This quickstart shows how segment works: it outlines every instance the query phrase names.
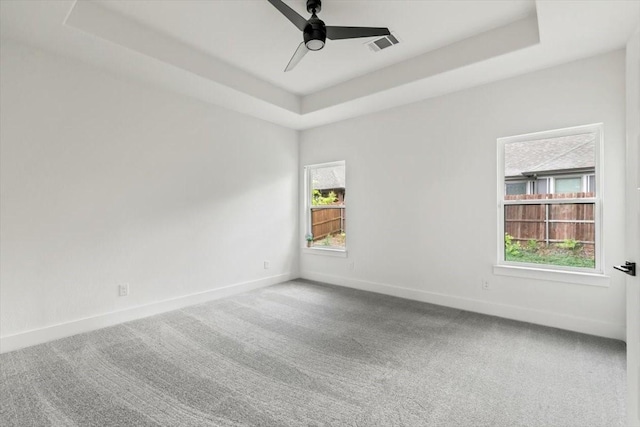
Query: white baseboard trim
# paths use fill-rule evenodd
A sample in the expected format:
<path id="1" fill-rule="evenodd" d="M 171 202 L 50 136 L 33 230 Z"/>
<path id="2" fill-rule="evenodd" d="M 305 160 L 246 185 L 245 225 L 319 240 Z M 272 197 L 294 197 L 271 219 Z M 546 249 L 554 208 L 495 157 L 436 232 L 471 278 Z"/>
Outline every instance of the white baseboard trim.
<path id="1" fill-rule="evenodd" d="M 7 336 L 0 337 L 0 354 L 86 332 L 182 308 L 187 306 L 222 298 L 279 283 L 297 278 L 299 274 L 289 273 L 282 274 L 226 286 L 202 292 L 151 303 L 90 317 L 80 319 L 27 331 Z"/>
<path id="2" fill-rule="evenodd" d="M 512 305 L 503 304 L 414 289 L 395 286 L 387 284 L 368 281 L 313 272 L 301 272 L 301 277 L 305 279 L 372 292 L 413 300 L 494 316 L 567 330 L 625 341 L 625 325 L 601 321 Z"/>

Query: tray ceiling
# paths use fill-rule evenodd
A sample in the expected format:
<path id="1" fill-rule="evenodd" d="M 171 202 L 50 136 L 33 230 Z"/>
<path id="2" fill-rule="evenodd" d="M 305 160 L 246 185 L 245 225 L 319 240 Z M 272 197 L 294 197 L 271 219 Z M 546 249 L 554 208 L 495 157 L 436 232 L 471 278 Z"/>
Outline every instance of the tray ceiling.
<path id="1" fill-rule="evenodd" d="M 366 45 L 371 39 L 329 41 L 322 51 L 309 53 L 293 72 L 284 73 L 283 69 L 301 40 L 301 33 L 265 0 L 201 1 L 179 0 L 95 1 L 51 0 L 44 2 L 0 1 L 1 36 L 83 60 L 139 80 L 296 129 L 303 129 L 400 105 L 620 48 L 640 22 L 640 1 L 481 1 L 360 1 L 324 0 L 320 17 L 329 25 L 386 26 L 401 39 L 400 45 L 374 53 Z M 304 0 L 286 1 L 302 15 L 307 16 Z"/>

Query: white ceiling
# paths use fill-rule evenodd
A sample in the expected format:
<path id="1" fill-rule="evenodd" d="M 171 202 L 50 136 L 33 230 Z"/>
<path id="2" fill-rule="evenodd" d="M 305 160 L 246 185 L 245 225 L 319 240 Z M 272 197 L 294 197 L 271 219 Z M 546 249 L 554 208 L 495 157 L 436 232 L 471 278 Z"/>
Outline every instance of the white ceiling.
<path id="1" fill-rule="evenodd" d="M 533 0 L 489 1 L 361 1 L 325 0 L 319 16 L 328 25 L 388 27 L 402 38 L 402 43 L 391 49 L 374 53 L 364 44 L 374 38 L 333 41 L 328 40 L 325 48 L 315 54 L 306 56 L 297 68 L 288 73 L 282 72 L 302 38 L 302 33 L 266 0 L 250 1 L 242 0 L 220 1 L 161 1 L 153 0 L 123 1 L 101 0 L 100 4 L 157 31 L 181 41 L 187 45 L 228 63 L 295 94 L 305 95 L 446 45 L 473 35 L 511 22 L 536 11 Z M 306 0 L 286 1 L 305 19 L 310 16 L 306 10 Z M 443 20 L 443 16 L 455 18 Z"/>
<path id="2" fill-rule="evenodd" d="M 329 41 L 322 51 L 309 53 L 293 72 L 282 71 L 302 38 L 300 32 L 266 0 L 147 0 L 125 1 L 103 0 L 77 2 L 73 0 L 25 1 L 1 0 L 0 5 L 0 36 L 32 45 L 109 69 L 113 72 L 296 129 L 304 129 L 505 78 L 623 47 L 634 28 L 640 25 L 640 0 L 536 1 L 529 0 L 491 1 L 375 0 L 363 1 L 325 0 L 319 17 L 328 25 L 367 26 L 386 26 L 400 38 L 401 44 L 374 54 L 365 44 L 369 39 Z M 304 0 L 291 0 L 286 3 L 307 18 Z"/>

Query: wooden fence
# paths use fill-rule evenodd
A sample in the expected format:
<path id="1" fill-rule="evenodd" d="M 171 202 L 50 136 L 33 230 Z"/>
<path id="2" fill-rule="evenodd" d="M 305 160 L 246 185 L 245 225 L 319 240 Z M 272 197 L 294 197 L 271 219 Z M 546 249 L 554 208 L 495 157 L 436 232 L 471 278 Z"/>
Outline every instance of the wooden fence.
<path id="1" fill-rule="evenodd" d="M 544 199 L 572 198 L 576 199 L 594 197 L 593 193 L 571 193 L 554 195 L 545 194 L 539 195 L 517 195 L 505 196 L 505 200 L 525 200 L 540 199 L 540 204 L 527 204 L 505 205 L 505 232 L 512 236 L 513 240 L 522 241 L 534 240 L 548 244 L 561 242 L 571 239 L 575 240 L 585 245 L 585 249 L 592 248 L 595 241 L 595 202 L 577 203 L 545 204 Z"/>
<path id="2" fill-rule="evenodd" d="M 311 208 L 311 212 L 312 232 L 314 241 L 324 238 L 328 235 L 340 232 L 344 232 L 346 222 L 344 206 L 330 206 L 314 207 Z"/>

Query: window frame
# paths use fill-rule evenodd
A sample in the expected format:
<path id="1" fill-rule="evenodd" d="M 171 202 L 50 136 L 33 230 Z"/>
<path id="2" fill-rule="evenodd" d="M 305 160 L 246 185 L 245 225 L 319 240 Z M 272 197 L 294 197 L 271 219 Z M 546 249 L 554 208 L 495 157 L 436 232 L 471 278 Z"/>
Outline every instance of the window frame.
<path id="1" fill-rule="evenodd" d="M 507 137 L 498 138 L 497 189 L 498 213 L 497 263 L 494 269 L 494 273 L 522 277 L 544 278 L 548 280 L 556 273 L 561 274 L 567 279 L 567 274 L 599 277 L 604 277 L 604 257 L 602 227 L 603 220 L 602 207 L 604 198 L 603 183 L 603 159 L 604 135 L 602 122 L 587 125 L 551 130 Z M 505 189 L 504 164 L 505 144 L 516 142 L 532 141 L 580 134 L 591 133 L 596 134 L 595 149 L 595 183 L 596 189 L 595 196 L 590 198 L 545 199 L 519 200 L 505 200 Z M 509 261 L 505 260 L 505 205 L 586 203 L 594 203 L 595 236 L 594 240 L 595 262 L 595 268 L 574 267 Z M 602 285 L 602 281 L 596 280 L 592 283 L 587 279 L 581 278 L 574 283 L 595 284 Z M 527 270 L 533 272 L 543 272 L 543 275 L 536 274 L 528 275 Z M 555 194 L 555 183 L 553 183 L 553 194 Z"/>
<path id="2" fill-rule="evenodd" d="M 304 233 L 302 237 L 302 246 L 303 252 L 334 256 L 339 256 L 346 257 L 347 253 L 347 244 L 346 240 L 344 248 L 334 247 L 316 247 L 318 246 L 307 247 L 305 236 L 312 233 L 312 220 L 311 216 L 312 200 L 312 181 L 310 177 L 311 170 L 326 167 L 343 166 L 345 169 L 345 195 L 347 186 L 347 169 L 345 160 L 336 161 L 314 164 L 304 166 L 304 199 L 303 201 L 305 210 L 304 217 L 305 222 L 304 227 Z M 346 198 L 343 204 L 346 217 Z"/>

